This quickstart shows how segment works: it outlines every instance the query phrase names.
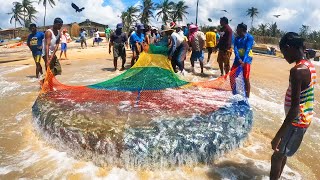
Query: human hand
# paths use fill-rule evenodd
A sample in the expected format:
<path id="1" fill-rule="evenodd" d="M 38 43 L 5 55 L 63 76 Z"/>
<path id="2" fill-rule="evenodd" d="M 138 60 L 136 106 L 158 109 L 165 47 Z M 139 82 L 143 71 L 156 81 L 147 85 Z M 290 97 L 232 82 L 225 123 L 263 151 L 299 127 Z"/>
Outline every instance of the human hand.
<path id="1" fill-rule="evenodd" d="M 271 142 L 272 149 L 277 152 L 279 151 L 279 148 L 278 147 L 281 141 L 281 138 L 277 136 L 275 136 Z"/>
<path id="2" fill-rule="evenodd" d="M 239 61 L 242 67 L 244 66 L 244 63 L 240 58 Z"/>

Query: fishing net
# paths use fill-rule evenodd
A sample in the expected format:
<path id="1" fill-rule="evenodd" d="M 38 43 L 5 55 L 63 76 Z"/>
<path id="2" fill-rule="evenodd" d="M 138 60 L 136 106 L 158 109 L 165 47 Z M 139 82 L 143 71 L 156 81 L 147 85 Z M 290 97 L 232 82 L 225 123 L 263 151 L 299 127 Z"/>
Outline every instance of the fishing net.
<path id="1" fill-rule="evenodd" d="M 33 107 L 33 113 L 35 120 L 40 128 L 51 137 L 60 139 L 69 147 L 79 150 L 79 154 L 85 152 L 95 154 L 89 159 L 99 159 L 99 163 L 116 164 L 122 164 L 130 166 L 159 165 L 163 166 L 190 163 L 209 162 L 215 157 L 238 146 L 241 140 L 246 137 L 252 126 L 252 113 L 245 97 L 242 71 L 241 67 L 226 75 L 213 80 L 201 82 L 188 82 L 180 79 L 174 72 L 166 54 L 168 50 L 167 47 L 150 45 L 147 52 L 143 52 L 134 66 L 122 74 L 109 80 L 88 86 L 68 86 L 60 83 L 48 69 L 43 87 Z"/>

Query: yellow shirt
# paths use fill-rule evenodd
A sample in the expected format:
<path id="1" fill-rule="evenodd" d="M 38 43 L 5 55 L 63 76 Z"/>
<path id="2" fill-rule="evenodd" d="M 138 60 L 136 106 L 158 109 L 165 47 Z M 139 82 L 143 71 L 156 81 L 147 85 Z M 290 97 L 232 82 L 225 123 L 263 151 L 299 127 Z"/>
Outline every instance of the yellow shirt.
<path id="1" fill-rule="evenodd" d="M 206 33 L 206 47 L 215 47 L 216 45 L 216 34 L 217 33 L 213 32 L 210 31 Z"/>

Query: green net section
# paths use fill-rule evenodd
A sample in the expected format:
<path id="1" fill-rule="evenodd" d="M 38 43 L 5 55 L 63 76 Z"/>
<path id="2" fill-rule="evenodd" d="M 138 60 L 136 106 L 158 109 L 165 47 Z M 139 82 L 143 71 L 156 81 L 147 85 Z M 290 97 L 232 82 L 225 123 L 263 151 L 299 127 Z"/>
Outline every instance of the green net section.
<path id="1" fill-rule="evenodd" d="M 149 46 L 148 53 L 153 54 L 161 54 L 167 56 L 168 54 L 169 48 L 166 46 L 157 46 L 152 44 L 150 45 Z"/>
<path id="2" fill-rule="evenodd" d="M 128 70 L 124 73 L 114 78 L 104 82 L 88 86 L 89 88 L 102 89 L 112 90 L 125 91 L 130 91 L 153 90 L 159 90 L 167 88 L 174 88 L 188 84 L 189 82 L 184 81 L 179 79 L 173 72 L 159 67 L 135 67 L 137 68 L 132 68 Z"/>

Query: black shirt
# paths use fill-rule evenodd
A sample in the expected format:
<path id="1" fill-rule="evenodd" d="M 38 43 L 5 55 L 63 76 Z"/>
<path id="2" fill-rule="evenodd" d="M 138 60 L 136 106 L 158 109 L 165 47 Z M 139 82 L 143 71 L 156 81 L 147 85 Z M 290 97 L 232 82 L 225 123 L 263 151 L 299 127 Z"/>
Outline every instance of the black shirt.
<path id="1" fill-rule="evenodd" d="M 110 42 L 113 43 L 126 43 L 128 39 L 127 35 L 125 34 L 127 33 L 119 32 L 115 31 L 117 32 L 113 32 L 110 37 Z"/>

